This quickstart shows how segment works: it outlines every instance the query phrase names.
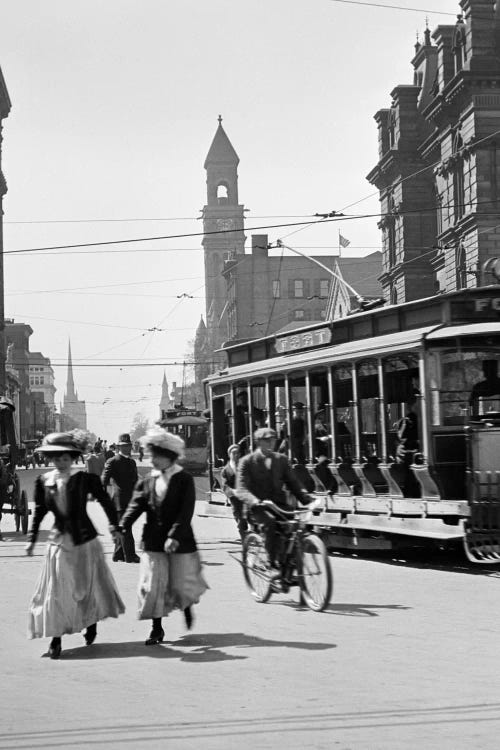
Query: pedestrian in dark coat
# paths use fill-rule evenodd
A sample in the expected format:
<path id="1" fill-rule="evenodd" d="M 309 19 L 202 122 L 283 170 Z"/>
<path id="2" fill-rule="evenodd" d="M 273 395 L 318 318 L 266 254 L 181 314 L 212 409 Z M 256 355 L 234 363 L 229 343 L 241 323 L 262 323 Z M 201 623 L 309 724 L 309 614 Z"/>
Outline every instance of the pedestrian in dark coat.
<path id="1" fill-rule="evenodd" d="M 29 632 L 32 638 L 52 636 L 49 652 L 50 658 L 60 658 L 62 636 L 86 629 L 85 640 L 88 646 L 94 642 L 97 631 L 97 622 L 108 617 L 117 617 L 126 610 L 106 561 L 96 530 L 86 511 L 88 498 L 92 497 L 99 501 L 108 517 L 112 537 L 118 536 L 116 511 L 97 476 L 81 471 L 71 474 L 72 461 L 83 452 L 79 441 L 70 433 L 52 433 L 45 437 L 40 450 L 54 461 L 56 469 L 39 476 L 36 481 L 34 498 L 35 510 L 25 553 L 32 556 L 41 522 L 49 511 L 54 515 L 54 525 L 50 535 L 43 568 L 30 605 Z"/>
<path id="2" fill-rule="evenodd" d="M 195 506 L 195 490 L 193 477 L 176 461 L 184 456 L 184 442 L 180 437 L 158 427 L 149 430 L 142 440 L 150 452 L 154 470 L 146 477 L 137 483 L 132 499 L 121 521 L 121 527 L 124 533 L 130 530 L 133 523 L 145 512 L 146 518 L 142 537 L 143 551 L 141 562 L 138 596 L 139 604 L 138 619 L 152 619 L 152 629 L 146 645 L 160 644 L 164 637 L 162 618 L 176 608 L 183 609 L 188 630 L 192 625 L 191 605 L 198 602 L 200 597 L 208 587 L 201 573 L 201 565 L 191 524 Z"/>
<path id="3" fill-rule="evenodd" d="M 132 496 L 138 477 L 136 462 L 131 458 L 132 442 L 129 434 L 125 433 L 119 436 L 117 444 L 119 452 L 107 460 L 102 475 L 102 483 L 106 489 L 113 480 L 113 489 L 112 496 L 120 520 L 124 513 Z M 124 561 L 130 563 L 139 563 L 141 558 L 136 554 L 133 534 L 130 530 L 123 534 L 123 543 L 117 542 L 113 555 L 113 561 Z"/>

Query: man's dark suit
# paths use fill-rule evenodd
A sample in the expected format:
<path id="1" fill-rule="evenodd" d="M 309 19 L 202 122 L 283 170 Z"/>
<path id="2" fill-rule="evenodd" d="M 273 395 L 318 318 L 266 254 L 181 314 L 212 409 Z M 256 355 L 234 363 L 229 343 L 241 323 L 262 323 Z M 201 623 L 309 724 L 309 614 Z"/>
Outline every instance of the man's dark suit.
<path id="1" fill-rule="evenodd" d="M 138 478 L 138 474 L 135 460 L 119 453 L 106 461 L 102 477 L 102 482 L 105 488 L 109 485 L 111 478 L 114 483 L 113 498 L 120 520 L 124 513 L 132 496 L 134 488 Z M 137 560 L 132 532 L 130 530 L 123 535 L 123 546 L 119 542 L 115 543 L 115 548 L 112 560 L 117 561 L 125 559 L 126 562 L 133 562 Z"/>
<path id="2" fill-rule="evenodd" d="M 251 515 L 259 523 L 264 524 L 266 529 L 265 538 L 266 549 L 272 565 L 279 567 L 277 543 L 277 523 L 276 516 L 264 506 L 260 505 L 254 501 L 271 500 L 277 505 L 290 510 L 283 487 L 286 486 L 299 501 L 307 503 L 309 499 L 305 490 L 294 475 L 287 457 L 278 453 L 265 454 L 258 449 L 239 461 L 236 489 L 238 496 L 251 507 Z"/>

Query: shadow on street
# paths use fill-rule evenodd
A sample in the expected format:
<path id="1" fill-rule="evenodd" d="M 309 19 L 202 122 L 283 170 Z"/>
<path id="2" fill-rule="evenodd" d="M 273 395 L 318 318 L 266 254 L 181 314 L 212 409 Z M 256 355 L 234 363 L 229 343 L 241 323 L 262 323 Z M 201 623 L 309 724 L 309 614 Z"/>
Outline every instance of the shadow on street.
<path id="1" fill-rule="evenodd" d="M 292 641 L 268 639 L 242 633 L 186 635 L 176 641 L 154 646 L 145 646 L 142 641 L 115 643 L 96 643 L 91 647 L 84 646 L 65 650 L 63 645 L 62 660 L 87 660 L 98 659 L 142 657 L 165 659 L 177 659 L 183 662 L 196 663 L 247 659 L 249 656 L 228 654 L 222 649 L 233 648 L 247 649 L 252 648 L 274 647 L 309 650 L 315 651 L 336 648 L 336 644 L 330 643 L 318 643 L 302 641 Z M 179 649 L 189 648 L 194 650 L 187 652 Z"/>

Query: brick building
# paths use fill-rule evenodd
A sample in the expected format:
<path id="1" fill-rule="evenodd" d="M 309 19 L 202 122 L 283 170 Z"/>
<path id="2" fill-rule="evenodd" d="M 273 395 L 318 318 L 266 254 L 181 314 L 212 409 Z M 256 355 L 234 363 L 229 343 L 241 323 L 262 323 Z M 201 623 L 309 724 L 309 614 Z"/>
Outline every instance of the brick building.
<path id="1" fill-rule="evenodd" d="M 380 296 L 381 288 L 377 278 L 380 272 L 381 255 L 373 252 L 368 258 L 346 259 L 335 256 L 319 256 L 311 260 L 305 257 L 285 255 L 281 252 L 268 253 L 268 235 L 253 235 L 251 253 L 245 254 L 244 207 L 238 200 L 238 157 L 223 128 L 219 117 L 219 125 L 205 162 L 207 174 L 207 203 L 203 210 L 206 295 L 206 330 L 202 321 L 198 328 L 195 341 L 195 362 L 212 361 L 212 371 L 225 361 L 213 352 L 227 341 L 260 337 L 281 329 L 291 323 L 298 325 L 324 319 L 332 282 L 331 274 L 314 263 L 314 259 L 333 270 L 334 266 L 357 267 L 361 280 L 365 275 L 365 264 L 372 277 L 368 289 L 362 281 L 360 294 Z M 343 315 L 352 308 L 348 294 Z"/>
<path id="2" fill-rule="evenodd" d="M 426 28 L 423 44 L 417 43 L 411 63 L 414 71 L 412 85 L 397 85 L 391 93 L 391 108 L 379 110 L 375 116 L 378 127 L 379 161 L 366 178 L 380 190 L 382 220 L 379 225 L 383 236 L 383 269 L 381 280 L 385 297 L 394 303 L 477 285 L 484 263 L 490 258 L 500 255 L 500 209 L 498 201 L 500 166 L 498 147 L 500 140 L 500 11 L 493 0 L 460 0 L 462 12 L 455 25 L 440 25 L 432 32 Z"/>

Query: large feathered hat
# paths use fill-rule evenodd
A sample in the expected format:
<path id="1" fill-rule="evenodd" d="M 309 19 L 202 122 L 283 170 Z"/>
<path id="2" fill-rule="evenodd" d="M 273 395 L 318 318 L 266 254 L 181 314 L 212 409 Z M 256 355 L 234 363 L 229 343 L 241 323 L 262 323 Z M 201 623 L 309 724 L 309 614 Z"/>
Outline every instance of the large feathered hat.
<path id="1" fill-rule="evenodd" d="M 65 433 L 59 433 L 55 432 L 47 435 L 43 439 L 42 444 L 37 450 L 44 453 L 61 453 L 65 452 L 72 453 L 81 454 L 84 449 L 81 442 L 75 434 L 69 432 Z"/>
<path id="2" fill-rule="evenodd" d="M 176 455 L 181 460 L 184 456 L 185 443 L 179 436 L 169 432 L 159 426 L 155 426 L 147 431 L 145 435 L 140 438 L 140 443 L 144 446 L 156 447 L 161 449 L 170 451 Z"/>

